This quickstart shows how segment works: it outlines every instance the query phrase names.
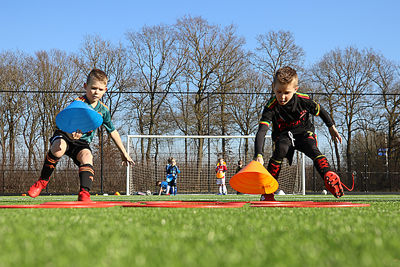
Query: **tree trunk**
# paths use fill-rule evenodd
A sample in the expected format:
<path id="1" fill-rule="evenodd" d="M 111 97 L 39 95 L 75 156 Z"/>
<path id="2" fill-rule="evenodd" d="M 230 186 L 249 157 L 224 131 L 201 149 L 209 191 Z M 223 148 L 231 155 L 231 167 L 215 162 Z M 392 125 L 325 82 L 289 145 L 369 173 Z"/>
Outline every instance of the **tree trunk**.
<path id="1" fill-rule="evenodd" d="M 350 131 L 348 131 L 348 137 L 347 139 L 348 141 L 346 149 L 347 166 L 347 171 L 349 174 L 352 170 L 352 163 L 351 146 L 352 136 Z"/>

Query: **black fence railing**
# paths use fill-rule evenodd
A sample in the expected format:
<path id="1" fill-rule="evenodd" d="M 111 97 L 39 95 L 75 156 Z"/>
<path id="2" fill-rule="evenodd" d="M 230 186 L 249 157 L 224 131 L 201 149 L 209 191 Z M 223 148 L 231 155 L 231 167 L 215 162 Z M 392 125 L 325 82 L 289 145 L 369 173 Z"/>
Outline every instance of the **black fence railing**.
<path id="1" fill-rule="evenodd" d="M 42 162 L 40 160 L 45 153 L 42 141 L 47 134 L 42 131 L 52 126 L 43 123 L 42 128 L 28 123 L 33 119 L 22 116 L 27 114 L 38 115 L 39 110 L 21 110 L 21 115 L 14 117 L 20 120 L 19 124 L 13 120 L 14 126 L 18 126 L 19 132 L 14 131 L 13 140 L 6 131 L 10 129 L 5 120 L 2 127 L 5 131 L 0 140 L 1 147 L 0 168 L 0 195 L 26 193 L 29 188 L 39 177 Z M 353 161 L 356 171 L 354 192 L 400 192 L 400 166 L 397 159 L 400 154 L 395 146 L 400 143 L 395 137 L 391 153 L 398 153 L 391 156 L 390 169 L 388 163 L 384 168 L 384 159 L 377 156 L 375 152 L 370 152 L 372 148 L 365 149 L 365 157 L 362 151 L 357 151 L 361 156 L 354 155 Z M 126 192 L 126 169 L 109 160 L 117 153 L 110 153 L 108 148 L 102 150 L 101 139 L 104 135 L 100 135 L 100 139 L 97 135 L 92 146 L 96 146 L 95 165 L 96 174 L 92 191 L 98 193 Z M 59 164 L 46 191 L 55 194 L 69 194 L 78 192 L 79 181 L 77 166 L 70 164 L 66 166 Z M 217 95 L 234 95 L 234 102 L 241 103 L 241 97 L 253 95 L 257 93 L 230 93 L 216 92 L 214 93 L 205 93 L 201 108 L 204 112 L 203 123 L 203 134 L 212 135 L 219 131 L 219 126 L 215 120 L 218 101 L 214 101 Z M 324 189 L 324 182 L 309 165 L 306 174 L 306 192 L 319 192 Z M 12 93 L 11 99 L 20 99 L 18 94 L 40 95 L 50 93 L 68 93 L 74 96 L 82 94 L 74 91 L 67 92 L 39 91 L 14 91 L 0 90 L 0 98 Z M 208 178 L 201 182 L 207 190 L 198 190 L 204 192 L 213 192 L 215 188 L 215 179 Z M 179 92 L 168 92 L 172 96 L 181 95 L 187 101 L 196 96 L 196 92 Z M 23 164 L 29 161 L 23 157 L 27 156 L 27 151 L 35 150 L 31 154 L 36 156 L 36 160 L 29 169 Z M 142 95 L 148 92 L 125 91 L 127 92 L 109 92 L 111 98 L 114 94 L 124 94 L 123 98 L 129 95 Z M 342 180 L 347 186 L 352 184 L 352 173 L 341 173 Z M 35 131 L 32 136 L 44 136 L 41 138 L 24 139 L 24 134 L 31 135 L 23 131 L 26 127 L 33 127 L 29 130 Z M 253 124 L 257 125 L 257 119 L 261 110 L 261 105 L 253 110 Z M 129 113 L 135 113 L 129 108 L 126 106 L 116 109 L 116 117 L 123 117 L 119 110 L 129 110 Z M 22 148 L 28 141 L 37 142 L 36 146 Z M 45 120 L 37 116 L 38 121 L 47 122 L 47 119 L 56 116 L 49 113 Z M 232 114 L 226 114 L 230 119 L 229 124 L 232 129 L 235 122 L 232 118 Z M 136 127 L 130 125 L 124 128 L 125 134 Z M 145 188 L 154 191 L 154 180 Z M 13 156 L 21 162 L 9 164 Z M 370 93 L 363 95 L 378 97 L 382 94 Z M 316 97 L 325 94 L 312 92 L 311 97 Z M 271 93 L 261 93 L 265 101 Z M 385 135 L 384 131 L 373 133 L 379 135 Z M 214 162 L 207 169 L 214 170 Z M 11 157 L 9 151 L 13 149 L 15 154 Z M 233 157 L 236 161 L 240 158 L 240 154 Z M 0 105 L 6 105 L 7 101 L 2 101 Z M 399 94 L 385 94 L 390 97 Z M 28 105 L 23 105 L 24 109 L 29 107 L 32 103 Z M 125 126 L 123 122 L 116 126 Z M 37 103 L 41 107 L 42 100 Z M 185 192 L 184 186 L 180 192 Z M 160 171 L 165 164 L 161 164 Z M 187 185 L 189 189 L 193 185 Z M 135 122 L 135 117 L 131 120 Z M 143 181 L 147 184 L 148 180 Z M 141 187 L 139 183 L 137 188 Z"/>

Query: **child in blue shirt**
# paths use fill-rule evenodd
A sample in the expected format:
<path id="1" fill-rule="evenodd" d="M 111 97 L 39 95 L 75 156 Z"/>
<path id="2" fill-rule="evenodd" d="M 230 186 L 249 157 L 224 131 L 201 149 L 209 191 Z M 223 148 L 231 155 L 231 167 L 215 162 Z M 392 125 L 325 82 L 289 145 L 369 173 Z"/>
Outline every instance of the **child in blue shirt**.
<path id="1" fill-rule="evenodd" d="M 156 186 L 160 187 L 159 190 L 158 196 L 159 194 L 159 196 L 162 195 L 163 192 L 166 192 L 168 186 L 168 182 L 164 181 L 160 182 L 162 181 L 157 181 Z"/>
<path id="2" fill-rule="evenodd" d="M 176 165 L 176 160 L 172 157 L 168 159 L 168 163 L 166 166 L 166 179 L 168 183 L 168 185 L 166 193 L 169 194 L 171 187 L 172 189 L 171 193 L 175 195 L 176 195 L 177 191 L 177 186 L 176 182 L 177 180 L 177 176 L 180 172 L 179 168 Z"/>

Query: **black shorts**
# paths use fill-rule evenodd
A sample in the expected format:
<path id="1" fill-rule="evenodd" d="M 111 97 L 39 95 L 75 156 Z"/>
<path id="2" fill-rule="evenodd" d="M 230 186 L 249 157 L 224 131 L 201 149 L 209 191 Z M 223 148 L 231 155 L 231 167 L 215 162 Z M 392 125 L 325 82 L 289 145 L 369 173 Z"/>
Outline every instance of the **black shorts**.
<path id="1" fill-rule="evenodd" d="M 169 186 L 176 186 L 176 180 L 178 179 L 175 178 L 173 179 L 169 182 L 168 183 Z"/>
<path id="2" fill-rule="evenodd" d="M 77 139 L 79 140 L 70 139 L 66 133 L 60 130 L 56 130 L 53 135 L 50 139 L 51 144 L 56 140 L 60 138 L 67 142 L 67 148 L 65 154 L 71 158 L 78 167 L 82 164 L 77 160 L 77 156 L 80 151 L 84 149 L 88 149 L 88 150 L 92 151 L 89 145 L 89 143 L 83 140 Z"/>
<path id="3" fill-rule="evenodd" d="M 293 157 L 294 149 L 304 153 L 307 156 L 313 160 L 318 156 L 323 154 L 319 150 L 316 136 L 312 131 L 308 131 L 303 133 L 297 134 L 293 136 L 294 138 L 293 142 L 287 134 L 279 136 L 274 143 L 275 147 L 272 157 L 275 161 L 282 161 L 284 157 L 287 157 L 290 163 Z M 292 145 L 294 141 L 294 146 Z"/>

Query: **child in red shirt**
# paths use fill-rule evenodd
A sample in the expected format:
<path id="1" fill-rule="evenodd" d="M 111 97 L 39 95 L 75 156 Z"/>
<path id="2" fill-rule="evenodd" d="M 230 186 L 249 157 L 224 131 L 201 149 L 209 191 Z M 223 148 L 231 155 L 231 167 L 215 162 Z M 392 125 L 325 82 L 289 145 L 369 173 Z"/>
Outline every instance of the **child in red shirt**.
<path id="1" fill-rule="evenodd" d="M 219 187 L 219 191 L 218 195 L 227 195 L 227 189 L 225 183 L 225 174 L 227 170 L 227 168 L 226 163 L 225 163 L 223 158 L 219 158 L 218 161 L 216 168 L 216 174 L 217 180 L 216 182 Z"/>

